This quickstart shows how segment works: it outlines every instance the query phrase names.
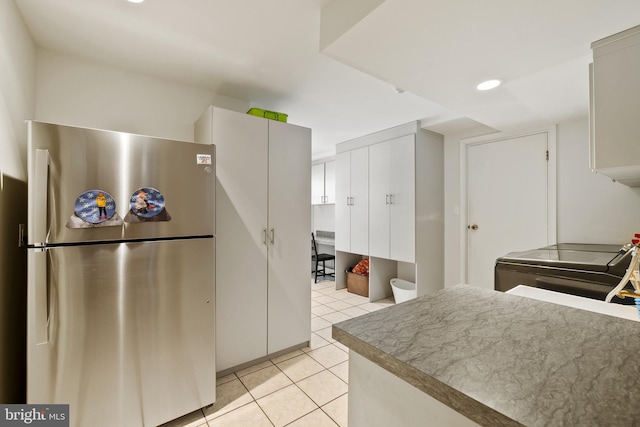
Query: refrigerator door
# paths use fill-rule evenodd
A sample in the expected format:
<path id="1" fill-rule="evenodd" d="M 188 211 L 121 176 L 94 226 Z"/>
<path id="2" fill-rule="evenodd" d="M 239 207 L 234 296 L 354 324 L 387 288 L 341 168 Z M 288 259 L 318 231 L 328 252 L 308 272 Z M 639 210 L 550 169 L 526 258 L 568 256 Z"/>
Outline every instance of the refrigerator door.
<path id="1" fill-rule="evenodd" d="M 29 125 L 29 198 L 28 239 L 30 244 L 36 246 L 64 243 L 214 235 L 215 172 L 214 146 L 161 139 L 125 133 L 72 127 L 31 121 Z M 98 193 L 104 193 L 103 211 L 98 208 Z M 144 209 L 137 209 L 139 193 L 145 201 Z"/>
<path id="2" fill-rule="evenodd" d="M 70 403 L 71 426 L 156 426 L 215 402 L 214 269 L 214 238 L 196 239 L 60 247 L 29 250 L 28 335 L 27 403 Z"/>

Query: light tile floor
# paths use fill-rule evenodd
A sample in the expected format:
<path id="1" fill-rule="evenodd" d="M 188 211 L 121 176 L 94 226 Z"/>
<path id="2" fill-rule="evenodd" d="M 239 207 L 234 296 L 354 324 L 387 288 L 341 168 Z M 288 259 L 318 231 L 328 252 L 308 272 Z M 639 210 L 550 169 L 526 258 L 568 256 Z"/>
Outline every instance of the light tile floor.
<path id="1" fill-rule="evenodd" d="M 370 303 L 367 298 L 350 293 L 344 289 L 336 291 L 334 281 L 326 281 L 315 284 L 312 279 L 311 324 L 311 341 L 309 346 L 230 374 L 217 380 L 217 402 L 212 406 L 195 412 L 164 425 L 163 427 L 241 427 L 245 426 L 256 427 L 347 427 L 348 377 L 348 348 L 331 338 L 332 324 L 395 304 L 392 298 Z"/>

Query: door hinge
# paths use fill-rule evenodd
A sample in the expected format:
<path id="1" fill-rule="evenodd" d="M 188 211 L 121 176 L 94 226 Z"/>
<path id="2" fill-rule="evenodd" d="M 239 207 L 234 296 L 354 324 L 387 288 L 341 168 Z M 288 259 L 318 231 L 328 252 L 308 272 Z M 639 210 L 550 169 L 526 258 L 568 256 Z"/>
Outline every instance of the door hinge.
<path id="1" fill-rule="evenodd" d="M 547 149 L 546 154 L 546 159 L 548 162 L 549 158 L 549 152 Z"/>

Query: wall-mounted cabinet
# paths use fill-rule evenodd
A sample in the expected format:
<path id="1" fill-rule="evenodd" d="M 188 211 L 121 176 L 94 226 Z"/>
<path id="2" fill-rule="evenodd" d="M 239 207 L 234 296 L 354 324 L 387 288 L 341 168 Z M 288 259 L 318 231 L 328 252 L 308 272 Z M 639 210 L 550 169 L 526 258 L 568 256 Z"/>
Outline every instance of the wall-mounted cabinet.
<path id="1" fill-rule="evenodd" d="M 590 111 L 591 127 L 590 137 L 591 141 L 591 169 L 629 186 L 640 186 L 640 121 L 637 116 L 640 109 L 640 26 L 638 26 L 592 43 L 593 59 L 590 76 L 591 84 L 591 107 Z"/>
<path id="2" fill-rule="evenodd" d="M 311 252 L 309 235 L 311 215 L 310 195 L 311 181 L 311 134 L 310 129 L 241 113 L 210 107 L 197 122 L 195 128 L 196 141 L 216 144 L 216 359 L 218 372 L 225 371 L 281 351 L 306 345 L 310 338 L 310 286 L 302 286 L 310 281 L 309 263 Z"/>
<path id="3" fill-rule="evenodd" d="M 421 129 L 419 121 L 406 124 L 337 145 L 337 168 L 336 187 L 338 192 L 336 206 L 336 288 L 345 288 L 346 282 L 345 269 L 354 265 L 365 255 L 370 256 L 369 299 L 373 301 L 392 295 L 389 279 L 396 277 L 415 282 L 420 296 L 443 288 L 444 219 L 443 166 L 443 136 Z M 367 209 L 354 219 L 353 209 L 357 201 L 349 198 L 353 196 L 354 179 L 364 180 L 355 187 L 367 192 Z M 358 227 L 358 232 L 367 236 L 354 241 L 354 227 Z"/>
<path id="4" fill-rule="evenodd" d="M 362 255 L 368 255 L 368 239 L 369 227 L 368 214 L 369 182 L 368 147 L 336 153 L 336 205 L 335 209 L 336 221 L 336 250 L 351 252 Z"/>
<path id="5" fill-rule="evenodd" d="M 370 193 L 369 200 L 369 254 L 373 256 L 411 263 L 415 262 L 415 135 L 408 135 L 369 146 L 369 165 L 372 172 L 369 182 Z"/>
<path id="6" fill-rule="evenodd" d="M 335 161 L 324 161 L 318 162 L 312 165 L 312 205 L 333 204 L 335 203 L 336 196 L 335 189 Z"/>

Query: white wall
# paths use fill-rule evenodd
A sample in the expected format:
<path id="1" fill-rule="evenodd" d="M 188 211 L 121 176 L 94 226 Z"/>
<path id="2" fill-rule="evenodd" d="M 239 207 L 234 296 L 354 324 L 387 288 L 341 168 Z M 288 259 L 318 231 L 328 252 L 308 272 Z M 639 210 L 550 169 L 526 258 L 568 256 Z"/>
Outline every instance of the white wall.
<path id="1" fill-rule="evenodd" d="M 128 132 L 180 140 L 193 141 L 193 125 L 208 105 L 212 105 L 245 113 L 249 107 L 248 102 L 219 95 L 209 90 L 179 84 L 64 55 L 39 48 L 36 81 L 36 119 L 41 121 Z"/>
<path id="2" fill-rule="evenodd" d="M 327 204 L 325 205 L 312 205 L 312 231 L 322 230 L 323 231 L 335 231 L 335 204 Z"/>
<path id="3" fill-rule="evenodd" d="M 612 181 L 605 176 L 591 173 L 589 166 L 588 118 L 586 117 L 557 125 L 557 234 L 558 242 L 567 243 L 610 243 L 621 244 L 629 242 L 634 233 L 640 232 L 640 188 L 633 189 Z M 445 135 L 445 286 L 453 285 L 461 282 L 460 254 L 465 248 L 461 243 L 461 234 L 466 231 L 460 227 L 459 204 L 460 196 L 459 141 L 464 138 L 473 136 L 468 134 Z"/>
<path id="4" fill-rule="evenodd" d="M 640 188 L 632 188 L 613 181 L 606 176 L 592 173 L 589 167 L 589 143 L 588 120 L 586 118 L 562 124 L 558 128 L 558 169 L 557 180 L 558 242 L 611 243 L 628 243 L 635 233 L 640 233 Z"/>
<path id="5" fill-rule="evenodd" d="M 0 7 L 0 350 L 0 403 L 24 403 L 26 395 L 26 249 L 18 247 L 18 224 L 26 222 L 26 196 L 27 134 L 24 120 L 32 116 L 34 109 L 34 89 L 36 50 L 34 43 L 13 0 L 0 0 Z"/>
<path id="6" fill-rule="evenodd" d="M 460 205 L 459 201 L 460 189 L 459 158 L 460 153 L 459 142 L 462 137 L 458 135 L 445 135 L 444 142 L 444 258 L 444 276 L 445 286 L 453 285 L 461 283 L 460 274 L 460 228 L 459 224 L 460 218 Z"/>
<path id="7" fill-rule="evenodd" d="M 30 118 L 34 113 L 35 90 L 34 86 L 36 55 L 35 45 L 13 1 L 3 0 L 0 4 L 0 141 L 0 172 L 4 173 L 22 180 L 26 180 L 26 148 L 27 134 L 24 120 Z"/>

